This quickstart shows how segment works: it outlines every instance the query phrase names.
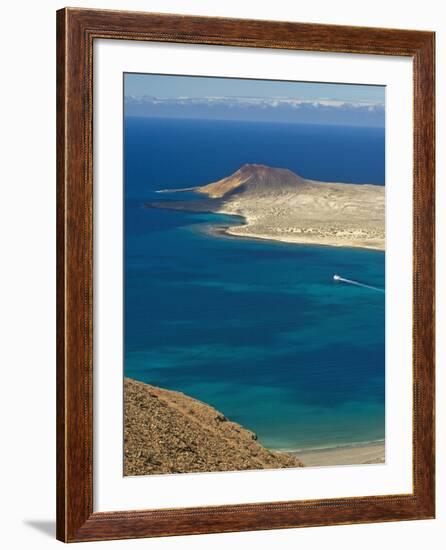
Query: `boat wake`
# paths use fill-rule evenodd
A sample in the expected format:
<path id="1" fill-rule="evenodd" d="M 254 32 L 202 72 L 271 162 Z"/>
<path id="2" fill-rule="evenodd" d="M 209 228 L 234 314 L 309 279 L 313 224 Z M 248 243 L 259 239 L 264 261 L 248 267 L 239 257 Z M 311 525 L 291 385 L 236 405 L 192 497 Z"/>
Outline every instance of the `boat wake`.
<path id="1" fill-rule="evenodd" d="M 385 291 L 384 289 L 370 285 L 365 284 L 358 281 L 356 281 L 344 278 L 336 274 L 333 275 L 333 280 L 337 282 L 340 282 L 357 286 L 384 293 Z"/>

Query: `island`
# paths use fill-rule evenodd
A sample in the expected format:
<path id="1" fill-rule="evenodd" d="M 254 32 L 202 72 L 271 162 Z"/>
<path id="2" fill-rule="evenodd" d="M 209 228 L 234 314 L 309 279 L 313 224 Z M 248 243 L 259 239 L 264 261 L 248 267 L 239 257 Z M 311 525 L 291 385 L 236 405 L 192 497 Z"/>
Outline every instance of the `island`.
<path id="1" fill-rule="evenodd" d="M 201 186 L 176 189 L 161 189 L 158 193 L 195 193 L 198 200 L 180 200 L 154 201 L 146 203 L 145 207 L 164 208 L 202 212 L 209 212 L 240 216 L 244 223 L 219 229 L 219 233 L 246 238 L 266 239 L 291 243 L 355 247 L 384 250 L 385 246 L 385 187 L 380 185 L 322 182 L 303 178 L 286 168 L 277 168 L 259 164 L 245 164 L 234 173 L 220 180 Z"/>

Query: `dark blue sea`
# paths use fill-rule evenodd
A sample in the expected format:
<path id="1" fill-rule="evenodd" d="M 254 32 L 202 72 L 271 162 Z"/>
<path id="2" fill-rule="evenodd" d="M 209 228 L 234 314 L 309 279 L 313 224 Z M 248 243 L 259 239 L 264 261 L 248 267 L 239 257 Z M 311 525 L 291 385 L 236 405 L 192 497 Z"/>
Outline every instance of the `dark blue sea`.
<path id="1" fill-rule="evenodd" d="M 182 391 L 217 408 L 230 419 L 255 432 L 263 445 L 278 449 L 304 449 L 384 439 L 385 397 L 384 318 L 385 294 L 376 290 L 333 282 L 334 273 L 384 290 L 385 256 L 381 251 L 299 245 L 214 236 L 203 230 L 206 225 L 223 225 L 238 222 L 229 216 L 144 208 L 143 202 L 162 198 L 155 190 L 202 185 L 234 173 L 243 163 L 258 163 L 290 169 L 304 177 L 316 180 L 384 184 L 384 129 L 373 128 L 142 118 L 125 119 L 125 375 L 164 388 Z"/>

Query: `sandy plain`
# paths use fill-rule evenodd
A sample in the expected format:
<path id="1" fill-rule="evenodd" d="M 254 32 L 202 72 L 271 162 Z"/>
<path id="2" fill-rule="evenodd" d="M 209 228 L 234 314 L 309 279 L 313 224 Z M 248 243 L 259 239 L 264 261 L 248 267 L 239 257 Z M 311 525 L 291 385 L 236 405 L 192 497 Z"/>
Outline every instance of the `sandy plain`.
<path id="1" fill-rule="evenodd" d="M 224 231 L 229 235 L 273 240 L 292 243 L 355 247 L 384 250 L 385 246 L 384 207 L 384 186 L 313 182 L 309 182 L 297 193 L 286 193 L 270 196 L 233 196 L 217 206 L 216 212 L 241 216 L 245 219 L 245 224 L 228 226 Z"/>

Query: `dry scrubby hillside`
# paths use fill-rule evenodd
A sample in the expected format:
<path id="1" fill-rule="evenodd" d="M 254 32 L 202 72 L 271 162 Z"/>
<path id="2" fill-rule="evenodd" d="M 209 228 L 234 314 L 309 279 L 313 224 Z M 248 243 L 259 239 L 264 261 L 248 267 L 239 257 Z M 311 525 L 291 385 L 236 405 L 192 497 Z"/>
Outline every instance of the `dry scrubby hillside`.
<path id="1" fill-rule="evenodd" d="M 255 434 L 228 420 L 214 408 L 181 393 L 162 389 L 127 378 L 124 382 L 125 423 L 124 438 L 124 475 L 162 474 L 171 473 L 224 471 L 290 467 L 304 466 L 297 457 L 266 449 L 257 442 Z"/>

